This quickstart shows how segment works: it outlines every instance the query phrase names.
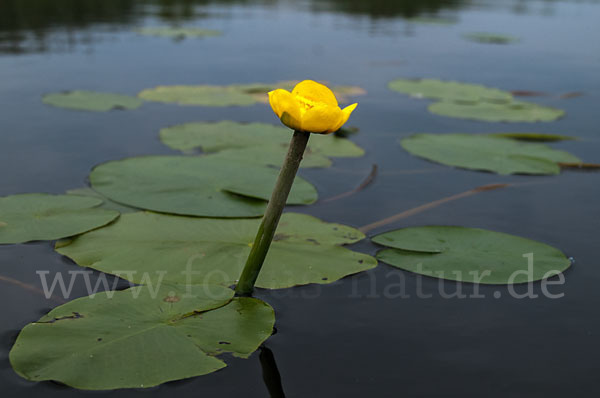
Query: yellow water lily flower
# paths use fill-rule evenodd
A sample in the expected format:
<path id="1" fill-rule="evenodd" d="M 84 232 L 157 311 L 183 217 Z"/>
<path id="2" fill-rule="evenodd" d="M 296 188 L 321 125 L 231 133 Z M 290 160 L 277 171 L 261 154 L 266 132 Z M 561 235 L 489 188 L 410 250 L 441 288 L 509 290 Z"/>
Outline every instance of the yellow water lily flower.
<path id="1" fill-rule="evenodd" d="M 333 92 L 326 86 L 311 80 L 306 80 L 297 84 L 291 92 L 283 89 L 279 89 L 269 92 L 269 101 L 272 108 L 283 124 L 294 130 L 325 134 L 334 132 L 341 128 L 347 121 L 350 115 L 357 105 L 356 103 L 341 109 Z"/>

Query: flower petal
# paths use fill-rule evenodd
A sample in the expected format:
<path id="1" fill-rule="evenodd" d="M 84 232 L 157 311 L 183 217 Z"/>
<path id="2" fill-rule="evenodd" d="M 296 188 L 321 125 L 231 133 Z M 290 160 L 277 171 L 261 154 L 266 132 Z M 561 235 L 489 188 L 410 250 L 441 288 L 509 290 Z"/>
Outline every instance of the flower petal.
<path id="1" fill-rule="evenodd" d="M 269 101 L 272 108 L 275 113 L 280 119 L 283 124 L 292 129 L 297 130 L 301 130 L 301 125 L 300 121 L 301 117 L 300 105 L 293 95 L 287 91 L 282 89 L 278 89 L 268 93 L 269 95 Z"/>
<path id="2" fill-rule="evenodd" d="M 307 131 L 315 133 L 329 133 L 335 131 L 335 127 L 339 124 L 340 119 L 343 117 L 341 109 L 337 106 L 332 106 L 320 105 L 307 110 L 304 114 L 301 121 L 303 131 Z"/>
<path id="3" fill-rule="evenodd" d="M 333 92 L 326 86 L 311 80 L 304 80 L 296 85 L 291 93 L 308 100 L 316 104 L 325 104 L 331 106 L 338 106 L 337 100 Z"/>
<path id="4" fill-rule="evenodd" d="M 340 120 L 336 126 L 333 130 L 333 131 L 337 131 L 338 130 L 346 123 L 349 118 L 351 114 L 357 106 L 359 104 L 355 103 L 353 104 L 348 106 L 341 110 L 341 116 Z"/>

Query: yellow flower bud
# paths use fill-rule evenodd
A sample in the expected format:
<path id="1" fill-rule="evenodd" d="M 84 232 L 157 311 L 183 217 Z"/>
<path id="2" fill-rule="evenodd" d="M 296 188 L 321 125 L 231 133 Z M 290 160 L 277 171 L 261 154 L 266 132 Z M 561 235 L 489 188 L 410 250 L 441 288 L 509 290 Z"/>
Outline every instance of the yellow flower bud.
<path id="1" fill-rule="evenodd" d="M 297 84 L 291 93 L 283 89 L 279 89 L 269 92 L 269 101 L 272 108 L 283 124 L 294 130 L 316 133 L 327 134 L 338 130 L 346 123 L 350 115 L 357 105 L 356 103 L 341 109 L 333 92 L 326 86 L 311 80 L 306 80 Z"/>

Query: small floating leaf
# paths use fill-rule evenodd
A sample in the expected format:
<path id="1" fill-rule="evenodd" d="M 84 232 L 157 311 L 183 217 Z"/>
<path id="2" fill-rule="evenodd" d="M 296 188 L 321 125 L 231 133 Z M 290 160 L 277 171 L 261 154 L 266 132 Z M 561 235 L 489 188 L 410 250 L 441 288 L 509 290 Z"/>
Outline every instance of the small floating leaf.
<path id="1" fill-rule="evenodd" d="M 217 30 L 204 29 L 193 27 L 181 27 L 161 26 L 159 27 L 144 27 L 135 29 L 136 32 L 142 35 L 175 38 L 181 38 L 181 39 L 189 37 L 199 38 L 219 36 L 223 33 Z"/>
<path id="2" fill-rule="evenodd" d="M 503 103 L 512 101 L 512 95 L 508 92 L 498 89 L 476 84 L 462 83 L 454 81 L 443 81 L 435 79 L 398 79 L 389 83 L 389 88 L 394 91 L 410 95 L 417 98 L 428 98 L 451 101 L 467 101 L 472 102 L 483 101 L 491 101 Z"/>
<path id="3" fill-rule="evenodd" d="M 215 283 L 229 286 L 239 278 L 260 223 L 261 219 L 216 219 L 183 217 L 141 212 L 123 215 L 117 223 L 58 245 L 56 250 L 82 266 L 117 275 L 134 283 L 144 283 L 144 277 L 178 283 Z M 284 213 L 264 265 L 257 281 L 257 287 L 274 289 L 314 283 L 324 284 L 330 283 L 348 275 L 375 267 L 377 263 L 373 257 L 352 251 L 338 245 L 355 243 L 365 237 L 356 229 L 342 225 L 323 222 L 311 216 L 292 213 Z"/>
<path id="4" fill-rule="evenodd" d="M 119 212 L 96 208 L 103 202 L 99 199 L 69 195 L 55 195 L 34 193 L 0 197 L 0 244 L 9 244 L 20 243 L 38 240 L 55 240 L 75 235 L 106 225 L 118 217 Z"/>
<path id="5" fill-rule="evenodd" d="M 185 215 L 212 217 L 256 217 L 263 214 L 277 177 L 279 170 L 271 167 L 228 159 L 220 159 L 210 155 L 200 157 L 178 156 L 153 156 L 137 157 L 105 163 L 94 168 L 90 175 L 91 186 L 97 191 L 112 200 L 129 206 L 161 212 Z M 315 202 L 318 196 L 315 187 L 302 178 L 297 176 L 288 200 L 288 204 L 309 204 Z"/>
<path id="6" fill-rule="evenodd" d="M 463 35 L 464 38 L 470 41 L 481 43 L 490 44 L 508 44 L 518 42 L 519 38 L 512 36 L 505 35 L 501 34 L 480 32 L 475 32 L 469 33 Z"/>
<path id="7" fill-rule="evenodd" d="M 204 375 L 226 367 L 225 363 L 215 356 L 226 353 L 245 358 L 257 349 L 272 333 L 274 322 L 274 311 L 268 304 L 253 298 L 232 298 L 234 292 L 224 287 L 203 285 L 187 286 L 162 284 L 160 288 L 149 286 L 134 287 L 124 291 L 102 293 L 72 301 L 53 310 L 36 322 L 30 324 L 22 330 L 10 353 L 10 362 L 19 376 L 32 381 L 53 380 L 82 390 L 109 390 L 123 388 L 148 388 L 170 381 Z"/>
<path id="8" fill-rule="evenodd" d="M 521 142 L 512 139 L 488 135 L 448 134 L 417 134 L 400 140 L 403 148 L 415 155 L 446 165 L 470 169 L 491 171 L 501 174 L 558 174 L 560 170 L 558 162 L 574 163 L 581 162 L 578 158 L 566 152 L 553 149 L 542 143 L 535 143 Z"/>
<path id="9" fill-rule="evenodd" d="M 200 148 L 205 152 L 219 152 L 219 158 L 240 160 L 279 167 L 282 163 L 288 148 L 292 133 L 288 128 L 262 123 L 253 123 L 245 124 L 228 121 L 214 123 L 199 122 L 173 126 L 161 130 L 160 135 L 161 141 L 171 148 L 187 152 Z M 331 135 L 313 135 L 310 140 L 301 165 L 302 167 L 328 167 L 331 163 L 328 157 L 356 157 L 364 155 L 364 151 L 351 141 Z"/>
<path id="10" fill-rule="evenodd" d="M 570 266 L 570 262 L 560 250 L 539 242 L 503 233 L 480 229 L 450 226 L 426 226 L 400 229 L 375 236 L 371 241 L 392 248 L 382 250 L 377 253 L 377 259 L 401 269 L 432 277 L 456 281 L 490 284 L 506 284 L 530 282 L 548 278 L 564 271 Z M 533 263 L 531 267 L 525 255 L 533 252 Z"/>
<path id="11" fill-rule="evenodd" d="M 435 114 L 451 117 L 492 122 L 526 122 L 553 121 L 563 116 L 565 112 L 559 109 L 538 105 L 533 103 L 518 101 L 507 103 L 477 102 L 475 103 L 463 103 L 447 101 L 440 101 L 429 105 L 428 110 Z"/>
<path id="12" fill-rule="evenodd" d="M 137 98 L 119 94 L 105 93 L 90 91 L 77 90 L 66 92 L 48 94 L 43 97 L 42 101 L 46 104 L 62 108 L 91 111 L 109 111 L 115 109 L 135 109 L 142 105 L 143 102 Z"/>

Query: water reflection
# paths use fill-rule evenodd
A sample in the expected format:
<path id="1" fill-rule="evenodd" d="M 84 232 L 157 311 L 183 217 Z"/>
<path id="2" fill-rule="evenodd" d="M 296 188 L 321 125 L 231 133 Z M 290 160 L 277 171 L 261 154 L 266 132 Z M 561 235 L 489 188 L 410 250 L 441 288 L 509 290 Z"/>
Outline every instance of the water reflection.
<path id="1" fill-rule="evenodd" d="M 0 54 L 7 53 L 15 54 L 36 52 L 70 50 L 78 45 L 90 45 L 101 39 L 100 33 L 107 31 L 129 30 L 146 18 L 151 17 L 167 24 L 180 24 L 211 16 L 207 9 L 213 6 L 220 6 L 219 17 L 226 18 L 231 15 L 228 10 L 232 5 L 298 8 L 312 12 L 333 12 L 358 16 L 367 16 L 373 20 L 403 18 L 429 17 L 470 7 L 487 8 L 500 8 L 515 14 L 532 13 L 552 16 L 556 3 L 573 1 L 598 3 L 598 0 L 543 0 L 537 1 L 521 0 L 355 0 L 152 0 L 3 0 L 0 3 Z"/>
<path id="2" fill-rule="evenodd" d="M 273 352 L 264 344 L 260 348 L 260 353 L 259 357 L 262 369 L 263 379 L 268 390 L 271 398 L 284 398 L 285 396 L 282 383 Z"/>

